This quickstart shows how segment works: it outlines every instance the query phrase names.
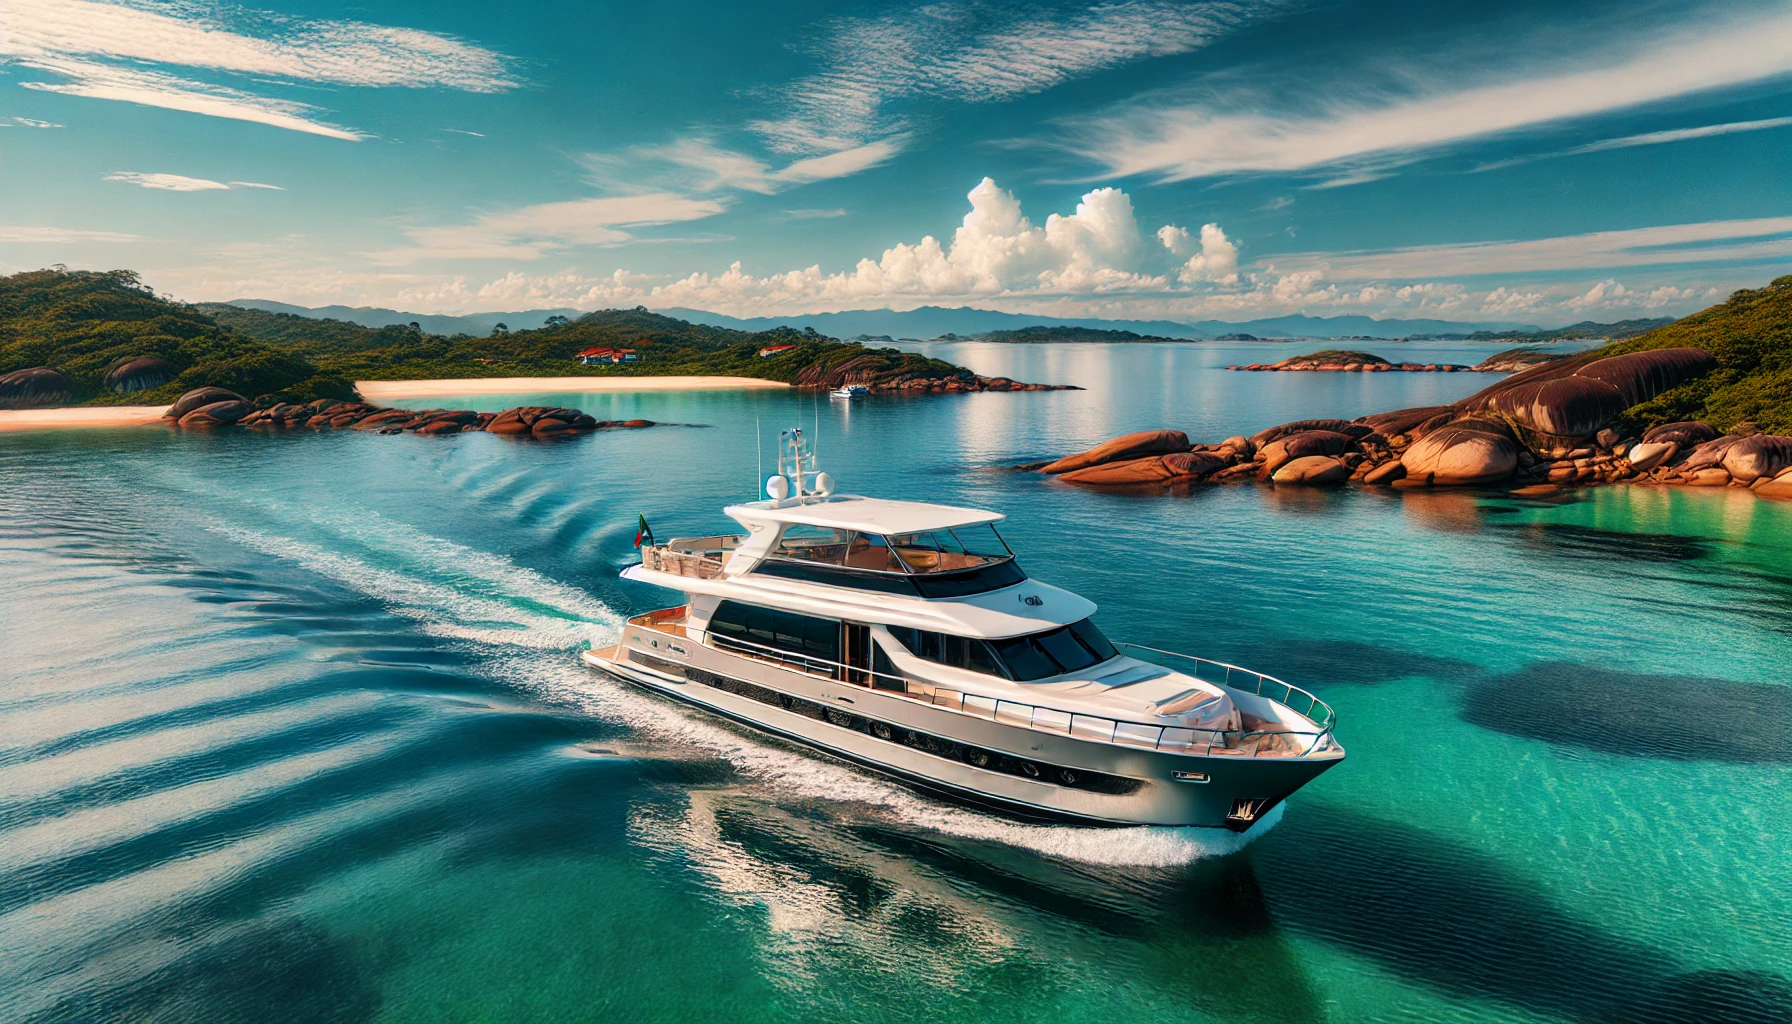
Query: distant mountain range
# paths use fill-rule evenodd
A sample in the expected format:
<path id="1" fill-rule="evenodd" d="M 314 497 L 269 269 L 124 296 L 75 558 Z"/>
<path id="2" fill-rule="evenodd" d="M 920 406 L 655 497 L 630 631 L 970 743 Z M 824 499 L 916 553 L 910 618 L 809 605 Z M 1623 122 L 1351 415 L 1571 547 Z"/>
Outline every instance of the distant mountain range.
<path id="1" fill-rule="evenodd" d="M 1131 332 L 1141 335 L 1182 339 L 1212 339 L 1227 335 L 1248 334 L 1256 337 L 1341 338 L 1396 338 L 1419 334 L 1472 334 L 1476 332 L 1536 332 L 1538 327 L 1508 322 L 1458 322 L 1424 319 L 1379 320 L 1364 316 L 1315 317 L 1296 315 L 1236 322 L 1213 320 L 1196 322 L 1084 319 L 1009 313 L 965 307 L 924 306 L 910 311 L 860 310 L 781 317 L 738 318 L 701 310 L 676 307 L 655 311 L 693 323 L 757 332 L 781 326 L 808 327 L 831 337 L 885 336 L 926 340 L 949 334 L 965 336 L 1044 325 Z M 470 314 L 462 316 L 419 314 L 372 307 L 305 307 L 267 300 L 239 299 L 228 303 L 246 308 L 345 321 L 371 327 L 418 324 L 425 333 L 488 335 L 499 322 L 514 330 L 538 328 L 554 315 L 577 319 L 582 311 L 564 308 Z"/>
<path id="2" fill-rule="evenodd" d="M 307 307 L 260 299 L 238 299 L 225 303 L 244 308 L 296 315 L 316 319 L 332 319 L 369 327 L 405 326 L 415 321 L 423 333 L 452 336 L 458 334 L 489 335 L 500 322 L 513 331 L 541 328 L 548 317 L 558 315 L 575 320 L 586 311 L 567 308 L 469 314 L 460 316 L 420 314 L 373 307 L 351 307 L 339 305 Z"/>

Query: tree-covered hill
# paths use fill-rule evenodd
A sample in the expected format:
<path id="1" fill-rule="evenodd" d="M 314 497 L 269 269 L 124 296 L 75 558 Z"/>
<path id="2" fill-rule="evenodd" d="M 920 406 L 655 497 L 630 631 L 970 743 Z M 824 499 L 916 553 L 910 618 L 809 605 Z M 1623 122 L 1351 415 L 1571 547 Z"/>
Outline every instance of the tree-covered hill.
<path id="1" fill-rule="evenodd" d="M 50 269 L 0 277 L 0 373 L 45 366 L 70 378 L 78 404 L 160 404 L 200 386 L 218 386 L 247 396 L 283 392 L 298 400 L 352 397 L 353 380 L 525 376 L 733 375 L 820 386 L 840 384 L 845 378 L 888 385 L 916 380 L 961 382 L 978 391 L 988 383 L 952 364 L 891 348 L 870 348 L 784 327 L 758 333 L 694 324 L 642 310 L 604 310 L 526 331 L 498 331 L 487 337 L 433 335 L 398 325 L 378 328 L 216 304 L 188 305 L 157 296 L 130 271 L 93 272 Z M 107 377 L 114 369 L 145 359 L 161 360 L 166 382 L 124 394 Z M 635 349 L 639 362 L 612 366 L 583 366 L 575 358 L 582 350 L 601 347 Z M 794 346 L 763 358 L 762 349 Z"/>
<path id="2" fill-rule="evenodd" d="M 1792 434 L 1792 275 L 1779 277 L 1762 289 L 1736 291 L 1727 301 L 1644 334 L 1602 347 L 1599 354 L 1612 355 L 1651 349 L 1689 347 L 1705 350 L 1717 359 L 1718 368 L 1703 377 L 1662 394 L 1650 402 L 1630 410 L 1629 417 L 1641 425 L 1700 419 L 1723 431 L 1747 421 L 1772 434 Z"/>
<path id="3" fill-rule="evenodd" d="M 90 404 L 153 404 L 170 400 L 191 389 L 211 385 L 251 395 L 288 388 L 307 398 L 342 397 L 351 390 L 347 382 L 329 376 L 298 351 L 271 345 L 221 326 L 196 308 L 158 298 L 129 271 L 96 272 L 41 270 L 0 277 L 0 373 L 47 365 L 73 380 L 75 401 Z M 113 368 L 144 357 L 164 359 L 175 376 L 164 385 L 127 395 L 109 390 L 104 379 Z"/>

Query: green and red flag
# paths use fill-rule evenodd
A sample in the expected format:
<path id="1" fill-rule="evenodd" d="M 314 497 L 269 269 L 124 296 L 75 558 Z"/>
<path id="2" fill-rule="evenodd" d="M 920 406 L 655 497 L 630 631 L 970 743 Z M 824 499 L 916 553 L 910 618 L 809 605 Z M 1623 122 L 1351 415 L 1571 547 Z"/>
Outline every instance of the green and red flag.
<path id="1" fill-rule="evenodd" d="M 654 543 L 654 538 L 651 528 L 643 514 L 638 514 L 638 525 L 634 543 L 636 549 L 641 548 L 644 540 L 651 547 Z"/>

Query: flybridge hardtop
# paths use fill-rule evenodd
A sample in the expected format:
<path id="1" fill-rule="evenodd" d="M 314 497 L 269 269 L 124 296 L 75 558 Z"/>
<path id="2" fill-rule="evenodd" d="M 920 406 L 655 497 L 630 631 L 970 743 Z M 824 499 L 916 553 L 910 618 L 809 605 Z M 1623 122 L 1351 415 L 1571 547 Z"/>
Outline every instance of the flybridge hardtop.
<path id="1" fill-rule="evenodd" d="M 837 494 L 798 429 L 781 436 L 778 472 L 767 481 L 767 498 L 725 508 L 747 533 L 649 543 L 623 577 L 684 592 L 686 603 L 630 619 L 617 646 L 585 653 L 586 662 L 624 679 L 927 788 L 1019 815 L 1102 824 L 1203 825 L 1247 829 L 1295 789 L 1342 759 L 1330 706 L 1304 690 L 1260 673 L 1167 651 L 1110 642 L 1092 620 L 1093 602 L 1029 578 L 995 527 L 999 513 L 929 503 Z"/>

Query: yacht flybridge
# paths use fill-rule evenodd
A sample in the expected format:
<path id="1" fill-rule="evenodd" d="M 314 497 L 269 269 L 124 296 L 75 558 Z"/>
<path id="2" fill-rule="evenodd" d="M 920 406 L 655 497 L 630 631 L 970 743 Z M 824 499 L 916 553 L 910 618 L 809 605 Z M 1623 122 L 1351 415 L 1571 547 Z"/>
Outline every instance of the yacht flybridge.
<path id="1" fill-rule="evenodd" d="M 1291 793 L 1346 756 L 1333 734 L 1336 714 L 1322 700 L 1297 687 L 1246 669 L 1148 647 L 1111 643 L 1093 623 L 1094 603 L 1028 577 L 994 527 L 1002 515 L 966 508 L 837 494 L 798 429 L 781 434 L 778 472 L 767 481 L 768 498 L 725 508 L 746 533 L 647 544 L 622 577 L 684 592 L 685 603 L 628 619 L 617 646 L 584 653 L 585 661 L 609 674 L 925 788 L 1021 817 L 1107 825 L 1211 826 L 1245 831 Z"/>

